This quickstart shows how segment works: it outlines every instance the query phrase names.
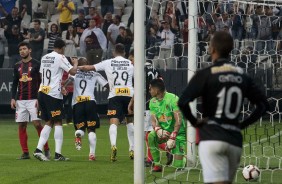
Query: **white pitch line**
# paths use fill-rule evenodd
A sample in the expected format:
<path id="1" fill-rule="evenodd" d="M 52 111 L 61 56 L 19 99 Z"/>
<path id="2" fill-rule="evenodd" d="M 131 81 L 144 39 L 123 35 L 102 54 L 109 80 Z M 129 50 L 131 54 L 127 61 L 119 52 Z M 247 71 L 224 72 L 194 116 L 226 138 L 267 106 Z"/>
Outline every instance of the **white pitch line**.
<path id="1" fill-rule="evenodd" d="M 163 183 L 167 181 L 167 179 L 171 179 L 178 176 L 182 174 L 184 174 L 187 172 L 181 171 L 175 174 L 173 173 L 167 175 L 167 176 L 164 177 L 164 179 L 160 179 L 156 180 L 156 183 Z M 282 135 L 282 131 L 278 132 L 270 137 L 270 139 L 277 137 L 279 134 Z M 259 141 L 255 141 L 257 142 L 252 143 L 252 145 L 258 144 L 259 142 Z M 266 138 L 261 139 L 260 141 L 264 141 L 268 139 Z M 248 144 L 244 144 L 243 147 L 250 145 Z M 147 183 L 150 184 L 155 184 L 155 182 L 150 182 L 152 183 Z"/>

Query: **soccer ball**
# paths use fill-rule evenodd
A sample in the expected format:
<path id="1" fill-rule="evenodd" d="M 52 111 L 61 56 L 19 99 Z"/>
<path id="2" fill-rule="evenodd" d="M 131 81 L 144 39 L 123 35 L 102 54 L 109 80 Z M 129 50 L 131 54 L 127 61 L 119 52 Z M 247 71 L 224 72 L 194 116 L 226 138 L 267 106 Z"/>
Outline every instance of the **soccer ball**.
<path id="1" fill-rule="evenodd" d="M 260 175 L 260 170 L 254 165 L 249 165 L 245 167 L 244 168 L 242 172 L 243 176 L 246 181 L 254 181 L 258 179 Z"/>

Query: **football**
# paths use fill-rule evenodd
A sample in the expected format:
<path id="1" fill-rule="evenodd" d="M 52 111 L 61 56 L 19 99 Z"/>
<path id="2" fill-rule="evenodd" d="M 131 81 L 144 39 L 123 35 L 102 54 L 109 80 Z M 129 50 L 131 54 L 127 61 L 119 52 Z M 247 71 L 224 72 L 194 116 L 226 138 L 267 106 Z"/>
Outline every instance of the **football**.
<path id="1" fill-rule="evenodd" d="M 246 181 L 255 181 L 259 178 L 260 174 L 260 171 L 257 166 L 253 165 L 249 165 L 245 167 L 244 168 L 242 172 L 243 176 Z"/>

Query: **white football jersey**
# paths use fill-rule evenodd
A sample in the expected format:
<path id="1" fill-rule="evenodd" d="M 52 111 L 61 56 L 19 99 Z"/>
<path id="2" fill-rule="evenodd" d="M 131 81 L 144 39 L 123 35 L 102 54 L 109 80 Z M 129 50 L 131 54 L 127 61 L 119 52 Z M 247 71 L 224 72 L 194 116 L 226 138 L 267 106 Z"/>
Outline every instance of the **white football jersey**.
<path id="1" fill-rule="evenodd" d="M 61 85 L 63 73 L 64 71 L 69 72 L 69 71 L 72 67 L 72 66 L 64 55 L 58 53 L 54 51 L 50 53 L 43 56 L 41 60 L 40 72 L 41 74 L 41 82 L 39 90 L 40 91 L 48 95 L 58 99 L 63 99 L 63 95 L 61 93 Z"/>
<path id="2" fill-rule="evenodd" d="M 132 98 L 134 91 L 132 82 L 134 73 L 134 69 L 132 64 L 131 61 L 120 56 L 119 56 L 112 59 L 106 60 L 94 65 L 96 71 L 105 71 L 109 83 L 110 89 L 110 90 L 108 98 L 111 98 L 117 96 L 131 96 Z"/>
<path id="3" fill-rule="evenodd" d="M 93 100 L 95 101 L 94 90 L 96 86 L 96 83 L 98 83 L 102 86 L 104 86 L 108 83 L 106 79 L 100 74 L 96 72 L 93 71 L 85 72 L 78 70 L 75 76 L 74 77 L 74 89 L 72 101 L 72 105 L 75 105 L 76 103 Z"/>

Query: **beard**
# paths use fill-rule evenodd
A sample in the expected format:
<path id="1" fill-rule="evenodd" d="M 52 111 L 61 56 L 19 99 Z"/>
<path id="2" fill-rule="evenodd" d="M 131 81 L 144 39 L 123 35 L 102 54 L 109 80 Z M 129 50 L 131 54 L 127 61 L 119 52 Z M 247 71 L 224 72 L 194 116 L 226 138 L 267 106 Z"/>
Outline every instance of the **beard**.
<path id="1" fill-rule="evenodd" d="M 27 54 L 27 55 L 22 57 L 23 59 L 27 59 L 29 56 L 29 54 Z"/>

